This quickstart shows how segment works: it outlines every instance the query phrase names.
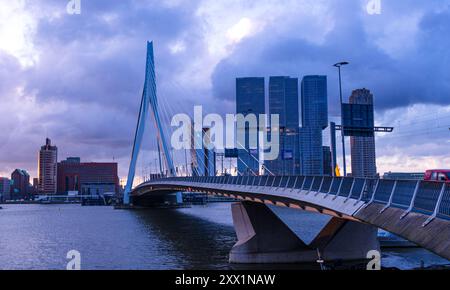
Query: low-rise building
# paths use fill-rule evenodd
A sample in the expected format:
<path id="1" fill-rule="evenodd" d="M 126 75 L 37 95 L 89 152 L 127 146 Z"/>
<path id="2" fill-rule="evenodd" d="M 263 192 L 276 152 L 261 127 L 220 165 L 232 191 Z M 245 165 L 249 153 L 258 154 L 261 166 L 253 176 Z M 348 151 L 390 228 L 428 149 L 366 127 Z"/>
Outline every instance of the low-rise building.
<path id="1" fill-rule="evenodd" d="M 11 199 L 10 192 L 11 191 L 10 184 L 11 182 L 9 178 L 1 177 L 0 178 L 0 203 Z"/>
<path id="2" fill-rule="evenodd" d="M 58 163 L 57 170 L 57 190 L 58 194 L 78 193 L 85 195 L 97 195 L 107 193 L 119 193 L 118 163 L 84 163 L 78 158 L 71 157 L 66 160 Z"/>
<path id="3" fill-rule="evenodd" d="M 22 199 L 26 199 L 30 198 L 31 193 L 30 192 L 30 176 L 26 170 L 20 169 L 15 169 L 11 175 L 11 190 L 10 188 L 11 195 L 11 199 L 15 200 Z"/>
<path id="4" fill-rule="evenodd" d="M 425 173 L 415 173 L 395 172 L 388 172 L 383 175 L 383 179 L 388 179 L 407 180 L 423 180 L 424 178 Z"/>

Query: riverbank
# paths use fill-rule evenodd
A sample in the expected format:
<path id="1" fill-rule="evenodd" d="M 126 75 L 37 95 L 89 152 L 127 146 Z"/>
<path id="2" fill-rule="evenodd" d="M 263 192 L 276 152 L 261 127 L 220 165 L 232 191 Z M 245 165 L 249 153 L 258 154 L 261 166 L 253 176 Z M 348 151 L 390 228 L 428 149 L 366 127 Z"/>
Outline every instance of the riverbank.
<path id="1" fill-rule="evenodd" d="M 4 206 L 7 205 L 37 205 L 42 204 L 40 205 L 51 204 L 61 204 L 59 205 L 68 204 L 81 204 L 81 201 L 74 202 L 56 201 L 47 202 L 41 201 L 16 201 L 12 202 L 8 202 L 3 204 Z"/>

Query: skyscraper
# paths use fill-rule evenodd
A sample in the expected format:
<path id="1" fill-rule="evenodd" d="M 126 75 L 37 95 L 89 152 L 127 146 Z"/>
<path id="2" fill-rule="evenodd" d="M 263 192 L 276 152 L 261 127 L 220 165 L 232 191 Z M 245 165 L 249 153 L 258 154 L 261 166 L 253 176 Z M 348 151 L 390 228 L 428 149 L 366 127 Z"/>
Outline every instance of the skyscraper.
<path id="1" fill-rule="evenodd" d="M 300 131 L 301 172 L 304 175 L 320 175 L 324 174 L 323 161 L 323 150 L 322 146 L 323 142 L 322 132 L 328 125 L 327 85 L 327 76 L 306 76 L 302 79 L 301 90 L 301 95 L 302 127 Z"/>
<path id="2" fill-rule="evenodd" d="M 267 168 L 273 173 L 277 175 L 296 175 L 300 174 L 300 161 L 299 140 L 298 136 L 299 132 L 299 104 L 298 79 L 284 76 L 278 76 L 276 77 L 270 77 L 269 86 L 269 114 L 278 114 L 280 122 L 280 153 L 277 159 L 266 163 Z"/>
<path id="3" fill-rule="evenodd" d="M 39 193 L 48 194 L 55 194 L 57 190 L 57 147 L 51 145 L 51 140 L 47 137 L 46 143 L 41 149 L 39 153 L 38 166 L 38 170 L 39 182 L 38 186 L 39 190 Z"/>
<path id="4" fill-rule="evenodd" d="M 355 177 L 374 178 L 377 174 L 376 160 L 375 141 L 375 137 L 373 136 L 371 137 L 350 137 L 351 151 L 351 156 L 352 176 Z M 369 90 L 364 88 L 362 89 L 358 89 L 353 91 L 351 97 L 350 95 L 349 102 L 353 104 L 373 105 L 373 96 Z M 373 117 L 373 111 L 371 115 Z"/>
<path id="5" fill-rule="evenodd" d="M 245 117 L 250 114 L 254 114 L 259 118 L 259 114 L 265 114 L 265 83 L 264 78 L 258 77 L 251 77 L 247 78 L 236 78 L 236 114 L 241 114 Z M 249 133 L 250 129 L 257 130 L 259 131 L 259 125 L 255 128 L 251 128 L 248 124 L 242 129 L 244 132 L 238 132 L 238 134 L 245 134 L 245 144 L 237 144 L 238 154 L 238 174 L 253 175 L 259 173 L 259 146 L 254 147 L 250 146 Z M 259 139 L 256 135 L 258 145 L 259 143 Z"/>
<path id="6" fill-rule="evenodd" d="M 301 88 L 302 92 L 301 107 L 302 105 L 302 127 L 318 127 L 324 129 L 328 127 L 328 108 L 327 85 L 327 76 L 320 76 L 314 75 L 312 76 L 305 76 L 302 80 Z"/>
<path id="7" fill-rule="evenodd" d="M 301 175 L 322 175 L 324 171 L 323 168 L 323 152 L 322 145 L 323 147 L 322 129 L 315 127 L 301 127 L 300 130 L 300 145 L 301 167 Z"/>

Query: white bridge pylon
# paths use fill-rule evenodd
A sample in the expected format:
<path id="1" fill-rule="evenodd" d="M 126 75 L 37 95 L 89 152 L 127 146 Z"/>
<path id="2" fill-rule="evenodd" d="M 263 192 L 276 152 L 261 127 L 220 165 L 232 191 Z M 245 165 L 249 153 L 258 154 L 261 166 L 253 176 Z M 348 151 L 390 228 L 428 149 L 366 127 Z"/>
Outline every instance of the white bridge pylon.
<path id="1" fill-rule="evenodd" d="M 151 112 L 152 120 L 157 130 L 158 145 L 163 151 L 163 158 L 165 165 L 165 167 L 168 171 L 169 176 L 173 176 L 175 172 L 173 161 L 168 146 L 167 140 L 163 131 L 158 109 L 158 103 L 156 86 L 155 69 L 153 47 L 153 42 L 147 42 L 146 70 L 144 87 L 141 101 L 140 110 L 137 123 L 134 141 L 127 182 L 124 193 L 124 204 L 130 204 L 130 195 L 132 188 L 135 175 L 136 165 L 140 150 L 143 136 L 145 129 L 146 118 L 147 118 L 149 111 Z"/>

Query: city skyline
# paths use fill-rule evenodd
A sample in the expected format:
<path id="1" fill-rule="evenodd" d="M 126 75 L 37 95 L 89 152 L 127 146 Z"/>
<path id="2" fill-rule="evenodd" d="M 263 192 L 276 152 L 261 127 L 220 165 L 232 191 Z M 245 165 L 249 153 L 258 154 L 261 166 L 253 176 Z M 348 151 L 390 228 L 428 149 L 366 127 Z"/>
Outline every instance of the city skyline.
<path id="1" fill-rule="evenodd" d="M 37 176 L 36 151 L 45 136 L 49 136 L 60 147 L 60 156 L 81 156 L 86 160 L 119 162 L 121 179 L 125 176 L 129 161 L 132 135 L 142 87 L 144 44 L 147 39 L 155 39 L 158 71 L 157 82 L 161 97 L 170 103 L 179 98 L 189 107 L 200 103 L 214 112 L 233 112 L 233 80 L 237 77 L 283 75 L 298 77 L 309 74 L 322 74 L 328 77 L 330 120 L 339 122 L 337 75 L 331 64 L 344 58 L 352 64 L 343 70 L 344 99 L 351 95 L 351 90 L 366 87 L 375 95 L 376 123 L 396 126 L 395 134 L 377 136 L 378 171 L 416 171 L 445 166 L 450 160 L 445 150 L 449 146 L 448 127 L 450 112 L 448 93 L 447 61 L 437 48 L 430 51 L 429 44 L 446 47 L 445 31 L 450 31 L 448 1 L 430 1 L 426 3 L 405 1 L 386 2 L 380 15 L 367 15 L 363 1 L 346 1 L 338 5 L 323 2 L 293 1 L 275 10 L 275 2 L 265 1 L 252 9 L 235 1 L 228 4 L 236 13 L 225 20 L 221 15 L 223 2 L 206 5 L 202 0 L 195 3 L 154 3 L 162 8 L 153 11 L 131 2 L 100 4 L 85 2 L 81 15 L 73 16 L 65 14 L 65 4 L 57 1 L 35 1 L 3 4 L 8 17 L 2 17 L 0 36 L 7 41 L 0 43 L 0 62 L 4 70 L 0 70 L 1 130 L 7 132 L 0 146 L 0 176 L 8 176 L 16 168 L 27 169 L 31 176 Z M 155 17 L 163 21 L 173 20 L 170 25 L 151 25 Z M 396 17 L 401 10 L 402 20 L 409 25 L 401 25 Z M 132 25 L 138 33 L 132 35 L 126 32 Z M 201 19 L 207 19 L 208 26 L 198 25 Z M 316 18 L 326 25 L 317 26 Z M 18 24 L 13 19 L 26 19 Z M 194 35 L 189 42 L 185 35 Z M 355 44 L 362 46 L 355 52 Z M 280 41 L 267 41 L 269 37 Z"/>

